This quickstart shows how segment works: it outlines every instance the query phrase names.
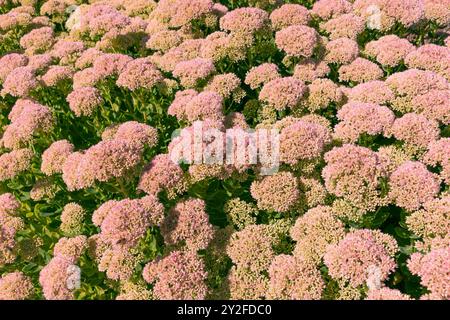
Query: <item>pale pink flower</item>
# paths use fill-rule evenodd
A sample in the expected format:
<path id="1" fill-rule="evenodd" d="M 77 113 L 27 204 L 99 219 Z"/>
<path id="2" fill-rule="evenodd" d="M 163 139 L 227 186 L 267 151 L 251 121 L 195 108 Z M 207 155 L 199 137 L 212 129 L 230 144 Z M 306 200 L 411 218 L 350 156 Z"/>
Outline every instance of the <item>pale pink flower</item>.
<path id="1" fill-rule="evenodd" d="M 437 237 L 445 238 L 450 232 L 450 222 L 448 209 L 450 205 L 450 196 L 445 196 L 440 199 L 434 199 L 423 204 L 424 209 L 418 210 L 407 216 L 406 221 L 409 230 L 426 241 Z"/>
<path id="2" fill-rule="evenodd" d="M 206 120 L 204 119 L 218 120 L 222 119 L 223 115 L 223 99 L 220 95 L 215 92 L 209 91 L 203 91 L 196 96 L 191 99 L 186 105 L 185 110 L 185 114 L 188 121 L 193 122 L 197 120 Z"/>
<path id="3" fill-rule="evenodd" d="M 296 25 L 307 25 L 310 20 L 310 15 L 308 9 L 301 5 L 297 4 L 285 4 L 280 7 L 272 11 L 270 15 L 270 19 L 273 29 L 279 30 L 289 26 Z"/>
<path id="4" fill-rule="evenodd" d="M 127 140 L 131 143 L 135 143 L 142 146 L 154 147 L 158 141 L 158 133 L 156 129 L 149 125 L 135 121 L 127 121 L 117 126 L 113 139 Z"/>
<path id="5" fill-rule="evenodd" d="M 366 59 L 362 58 L 358 58 L 348 65 L 341 66 L 339 69 L 339 77 L 340 81 L 346 81 L 359 83 L 366 82 L 379 79 L 383 77 L 383 70 L 376 64 Z"/>
<path id="6" fill-rule="evenodd" d="M 448 81 L 440 75 L 430 71 L 424 71 L 416 69 L 409 69 L 405 71 L 394 73 L 386 79 L 386 83 L 397 96 L 406 96 L 412 98 L 417 95 L 424 94 L 434 89 L 441 90 L 446 90 L 450 88 Z"/>
<path id="7" fill-rule="evenodd" d="M 0 277 L 0 300 L 25 300 L 31 298 L 34 294 L 34 287 L 31 278 L 18 271 L 14 271 L 16 272 L 7 273 Z"/>
<path id="8" fill-rule="evenodd" d="M 312 264 L 318 264 L 322 259 L 329 244 L 337 244 L 345 235 L 345 228 L 343 223 L 338 219 L 334 215 L 331 207 L 321 206 L 317 206 L 317 207 L 310 209 L 303 215 L 298 218 L 290 230 L 290 234 L 293 240 L 297 242 L 296 246 L 294 250 L 294 255 L 299 257 Z"/>
<path id="9" fill-rule="evenodd" d="M 101 78 L 105 78 L 111 76 L 116 76 L 123 72 L 128 63 L 133 60 L 129 55 L 120 54 L 108 53 L 110 54 L 104 54 L 100 56 L 95 59 L 93 64 L 94 72 Z"/>
<path id="10" fill-rule="evenodd" d="M 78 28 L 80 32 L 87 33 L 89 36 L 94 37 L 103 35 L 110 30 L 117 29 L 122 29 L 129 25 L 131 21 L 129 17 L 121 13 L 111 6 L 104 4 L 94 4 L 88 7 L 87 7 L 85 12 L 81 15 Z"/>
<path id="11" fill-rule="evenodd" d="M 315 265 L 308 262 L 298 257 L 283 254 L 275 257 L 268 270 L 270 279 L 269 288 L 267 295 L 267 299 L 306 300 L 320 300 L 325 284 L 321 276 L 320 272 Z"/>
<path id="12" fill-rule="evenodd" d="M 269 16 L 267 12 L 261 9 L 257 8 L 250 7 L 240 8 L 230 11 L 220 18 L 220 29 L 233 32 L 252 33 L 264 28 L 269 20 Z"/>
<path id="13" fill-rule="evenodd" d="M 203 80 L 216 71 L 212 60 L 200 58 L 196 58 L 191 60 L 181 62 L 176 65 L 173 71 L 173 75 L 180 80 L 182 86 L 187 87 L 195 87 L 201 79 Z"/>
<path id="14" fill-rule="evenodd" d="M 241 81 L 239 77 L 233 73 L 228 73 L 224 74 L 215 75 L 204 88 L 203 91 L 212 91 L 218 93 L 224 100 L 233 96 L 233 100 L 237 101 L 241 98 L 239 94 L 240 88 Z"/>
<path id="15" fill-rule="evenodd" d="M 294 165 L 302 160 L 310 160 L 320 157 L 326 145 L 331 142 L 331 136 L 328 129 L 321 125 L 300 120 L 282 129 L 280 135 L 280 160 L 289 164 Z"/>
<path id="16" fill-rule="evenodd" d="M 248 125 L 245 117 L 242 113 L 238 112 L 230 112 L 225 118 L 224 123 L 226 128 L 235 128 L 248 129 L 250 125 Z"/>
<path id="17" fill-rule="evenodd" d="M 144 267 L 143 274 L 143 278 L 149 283 L 154 283 L 153 293 L 157 299 L 166 300 L 177 300 L 190 299 L 201 300 L 206 298 L 208 288 L 205 282 L 207 275 L 203 261 L 197 256 L 195 252 L 189 251 L 174 251 L 167 256 L 161 259 L 156 260 L 149 263 Z"/>
<path id="18" fill-rule="evenodd" d="M 116 296 L 116 300 L 151 300 L 153 296 L 152 295 L 152 291 L 148 289 L 146 284 L 140 280 L 136 281 L 130 280 L 132 281 L 126 281 L 121 284 L 120 291 L 119 295 Z"/>
<path id="19" fill-rule="evenodd" d="M 70 64 L 74 64 L 79 57 L 81 53 L 85 50 L 85 44 L 81 41 L 74 41 L 62 39 L 57 42 L 54 45 L 51 52 L 51 55 L 59 60 L 61 64 L 65 65 Z"/>
<path id="20" fill-rule="evenodd" d="M 168 155 L 164 154 L 160 154 L 155 157 L 143 170 L 141 174 L 138 186 L 138 189 L 150 194 L 157 195 L 162 190 L 170 190 L 178 185 L 181 181 L 183 177 L 183 171 L 180 166 L 172 161 Z"/>
<path id="21" fill-rule="evenodd" d="M 293 77 L 286 77 L 284 78 L 277 78 L 266 83 L 261 90 L 259 95 L 259 99 L 264 102 L 278 110 L 290 109 L 296 107 L 299 103 L 306 91 L 306 87 L 303 82 Z"/>
<path id="22" fill-rule="evenodd" d="M 62 168 L 65 161 L 70 154 L 74 151 L 74 147 L 69 141 L 65 140 L 60 140 L 53 143 L 43 152 L 42 157 L 41 170 L 44 174 L 49 175 L 62 172 Z"/>
<path id="23" fill-rule="evenodd" d="M 328 33 L 329 33 L 329 39 L 333 40 L 344 37 L 349 38 L 355 40 L 359 34 L 363 32 L 365 27 L 363 19 L 351 13 L 347 14 L 344 14 L 330 20 L 320 25 L 320 28 Z"/>
<path id="24" fill-rule="evenodd" d="M 434 21 L 441 25 L 448 25 L 450 22 L 450 2 L 447 0 L 424 0 L 424 15 L 426 19 Z"/>
<path id="25" fill-rule="evenodd" d="M 40 14 L 42 15 L 55 16 L 59 16 L 64 15 L 65 11 L 70 5 L 75 3 L 75 1 L 71 0 L 48 0 L 43 3 L 40 9 Z"/>
<path id="26" fill-rule="evenodd" d="M 229 282 L 230 299 L 236 300 L 240 299 L 241 300 L 249 299 L 253 300 L 265 298 L 269 287 L 269 279 L 265 275 L 260 272 L 253 272 L 246 268 L 233 266 L 229 272 L 227 280 L 228 284 Z"/>
<path id="27" fill-rule="evenodd" d="M 0 195 L 0 215 L 5 214 L 7 214 L 12 216 L 16 215 L 17 212 L 21 205 L 21 204 L 12 193 L 4 193 Z"/>
<path id="28" fill-rule="evenodd" d="M 141 144 L 137 144 L 125 139 L 112 139 L 114 140 L 102 141 L 86 150 L 84 153 L 77 152 L 70 155 L 63 164 L 63 179 L 69 190 L 76 190 L 85 188 L 93 185 L 95 181 L 105 182 L 113 178 L 121 177 L 129 173 L 141 162 L 143 149 Z"/>
<path id="29" fill-rule="evenodd" d="M 27 65 L 28 61 L 28 59 L 25 55 L 17 53 L 10 53 L 5 55 L 0 58 L 0 83 L 3 83 L 7 77 L 10 72 L 19 67 L 23 67 Z"/>
<path id="30" fill-rule="evenodd" d="M 184 35 L 178 30 L 162 30 L 152 34 L 146 43 L 146 48 L 150 49 L 155 51 L 166 52 L 172 48 L 176 47 L 182 43 L 184 39 Z"/>
<path id="31" fill-rule="evenodd" d="M 411 103 L 415 112 L 424 115 L 427 119 L 432 120 L 438 121 L 446 125 L 450 124 L 450 90 L 431 90 L 424 94 L 416 96 L 412 99 Z"/>
<path id="32" fill-rule="evenodd" d="M 98 270 L 106 273 L 107 278 L 114 280 L 123 282 L 128 280 L 132 277 L 135 270 L 139 262 L 138 257 L 133 254 L 128 248 L 122 247 L 111 249 L 106 249 L 105 251 L 99 259 Z"/>
<path id="33" fill-rule="evenodd" d="M 299 25 L 293 25 L 285 28 L 275 34 L 275 42 L 278 48 L 284 51 L 287 55 L 291 56 L 300 57 L 304 57 L 308 58 L 312 56 L 318 40 L 318 35 L 315 29 L 307 26 Z"/>
<path id="34" fill-rule="evenodd" d="M 6 32 L 16 28 L 24 27 L 28 27 L 31 23 L 32 19 L 31 15 L 35 12 L 20 12 L 20 9 L 25 7 L 20 6 L 15 8 L 4 14 L 0 16 L 1 17 L 0 24 L 0 29 L 2 32 Z M 26 7 L 32 9 L 32 7 Z"/>
<path id="35" fill-rule="evenodd" d="M 423 162 L 428 165 L 435 166 L 439 164 L 442 168 L 440 175 L 443 180 L 448 184 L 450 181 L 450 138 L 443 138 L 432 142 L 428 145 L 428 149 L 427 153 L 423 156 Z"/>
<path id="36" fill-rule="evenodd" d="M 325 154 L 326 165 L 322 171 L 322 176 L 324 180 L 327 191 L 349 202 L 357 208 L 369 211 L 384 203 L 379 190 L 379 180 L 386 176 L 386 170 L 378 154 L 370 149 L 350 144 L 346 144 L 341 147 L 336 147 Z"/>
<path id="37" fill-rule="evenodd" d="M 394 98 L 394 94 L 387 84 L 383 81 L 378 80 L 374 80 L 359 84 L 347 91 L 346 95 L 350 101 L 379 104 L 380 105 L 385 105 Z"/>
<path id="38" fill-rule="evenodd" d="M 50 87 L 55 86 L 64 81 L 71 81 L 71 80 L 73 76 L 73 71 L 70 67 L 64 66 L 58 66 L 54 65 L 56 66 L 51 66 L 48 70 L 41 78 L 42 82 L 48 87 Z"/>
<path id="39" fill-rule="evenodd" d="M 181 0 L 162 0 L 164 1 L 159 1 L 157 6 L 150 15 L 158 20 L 167 22 L 170 27 L 180 27 L 188 24 L 192 21 L 200 18 L 206 14 L 212 12 L 214 3 L 210 0 L 193 0 L 188 2 Z"/>
<path id="40" fill-rule="evenodd" d="M 5 147 L 12 149 L 17 149 L 33 141 L 33 139 L 36 135 L 49 133 L 53 129 L 54 119 L 52 112 L 48 107 L 26 100 L 20 100 L 24 102 L 19 105 L 16 104 L 16 108 L 13 108 L 14 113 L 11 117 L 11 124 L 7 126 L 7 127 L 3 134 L 2 142 Z"/>
<path id="41" fill-rule="evenodd" d="M 321 109 L 325 109 L 332 103 L 340 104 L 343 99 L 343 92 L 339 86 L 330 79 L 317 79 L 311 82 L 308 86 L 308 94 L 306 98 L 301 101 L 301 105 L 310 111 L 313 112 L 317 111 Z"/>
<path id="42" fill-rule="evenodd" d="M 29 169 L 34 153 L 29 149 L 22 149 L 14 150 L 8 153 L 3 153 L 0 157 L 0 181 L 3 181 L 12 179 L 16 176 L 25 171 Z"/>
<path id="43" fill-rule="evenodd" d="M 401 63 L 407 55 L 415 50 L 415 47 L 406 39 L 399 38 L 398 36 L 392 34 L 381 37 L 377 40 L 373 40 L 366 44 L 365 48 L 365 52 L 370 56 L 376 58 L 377 62 L 383 65 L 394 67 Z"/>
<path id="44" fill-rule="evenodd" d="M 294 69 L 294 77 L 302 81 L 307 82 L 311 82 L 316 79 L 325 77 L 330 71 L 330 69 L 326 62 L 322 61 L 318 62 L 314 62 L 313 60 L 308 60 L 308 59 L 303 62 L 296 65 Z"/>
<path id="45" fill-rule="evenodd" d="M 121 247 L 130 248 L 134 247 L 145 234 L 149 227 L 160 222 L 165 210 L 155 197 L 148 196 L 142 199 L 126 199 L 114 202 L 109 206 L 103 209 L 107 210 L 100 226 L 101 232 L 101 237 L 114 247 Z"/>
<path id="46" fill-rule="evenodd" d="M 73 290 L 69 289 L 67 284 L 69 279 L 70 274 L 69 272 L 71 267 L 74 266 L 69 260 L 61 256 L 57 256 L 50 260 L 50 262 L 40 271 L 39 278 L 39 282 L 42 287 L 44 297 L 48 300 L 70 300 L 74 299 Z"/>
<path id="47" fill-rule="evenodd" d="M 181 119 L 185 119 L 187 117 L 186 112 L 186 104 L 199 94 L 198 93 L 197 91 L 193 89 L 187 89 L 185 90 L 181 90 L 176 92 L 173 100 L 168 109 L 168 114 L 176 117 L 181 120 Z"/>
<path id="48" fill-rule="evenodd" d="M 426 166 L 420 162 L 408 161 L 399 166 L 391 175 L 389 179 L 389 197 L 394 201 L 396 205 L 409 211 L 417 210 L 426 202 L 430 201 L 438 195 L 440 188 L 440 184 L 439 177 L 435 174 L 427 170 Z"/>
<path id="49" fill-rule="evenodd" d="M 448 80 L 450 80 L 450 48 L 433 44 L 426 44 L 413 51 L 408 54 L 405 59 L 405 63 L 409 68 L 413 68 L 432 71 L 444 77 Z"/>
<path id="50" fill-rule="evenodd" d="M 180 243 L 185 243 L 187 250 L 191 250 L 195 252 L 201 249 L 206 249 L 213 237 L 214 231 L 213 227 L 209 222 L 209 217 L 206 211 L 205 202 L 199 199 L 189 199 L 178 202 L 169 212 L 161 226 L 161 232 L 167 245 L 176 245 Z"/>
<path id="51" fill-rule="evenodd" d="M 186 40 L 178 46 L 169 50 L 168 52 L 163 55 L 154 54 L 151 58 L 153 63 L 157 65 L 161 70 L 168 72 L 172 72 L 177 64 L 181 62 L 191 60 L 200 56 L 200 52 L 205 42 L 205 39 L 189 39 Z"/>
<path id="52" fill-rule="evenodd" d="M 445 247 L 447 248 L 436 249 L 424 255 L 419 253 L 414 253 L 410 258 L 407 265 L 411 272 L 421 278 L 421 284 L 431 291 L 432 294 L 443 299 L 449 299 L 450 295 L 450 247 Z"/>
<path id="53" fill-rule="evenodd" d="M 132 91 L 141 88 L 150 89 L 159 83 L 163 81 L 163 76 L 159 70 L 152 64 L 148 58 L 138 58 L 128 63 L 120 74 L 116 83 L 119 87 L 123 87 L 127 88 Z"/>
<path id="54" fill-rule="evenodd" d="M 44 27 L 35 29 L 26 34 L 20 39 L 20 43 L 21 47 L 25 49 L 27 53 L 33 54 L 38 53 L 42 53 L 50 49 L 53 44 L 55 40 L 55 36 L 52 28 L 48 27 Z"/>
<path id="55" fill-rule="evenodd" d="M 258 66 L 252 67 L 247 73 L 244 82 L 249 85 L 251 89 L 255 89 L 277 78 L 281 77 L 278 71 L 279 71 L 277 65 L 272 63 L 264 63 Z"/>
<path id="56" fill-rule="evenodd" d="M 343 14 L 350 13 L 352 10 L 352 6 L 351 1 L 341 0 L 320 0 L 315 2 L 310 12 L 315 16 L 319 16 L 318 17 L 323 20 L 328 20 Z"/>
<path id="57" fill-rule="evenodd" d="M 383 287 L 379 289 L 370 290 L 368 291 L 367 296 L 365 300 L 397 300 L 395 301 L 404 300 L 411 300 L 413 299 L 409 296 L 400 292 L 399 290 L 386 287 Z"/>
<path id="58" fill-rule="evenodd" d="M 393 135 L 398 140 L 404 141 L 406 144 L 420 148 L 426 148 L 430 142 L 437 140 L 440 134 L 438 123 L 433 120 L 428 120 L 425 116 L 414 113 L 408 113 L 399 118 L 396 119 L 389 130 L 389 134 Z"/>
<path id="59" fill-rule="evenodd" d="M 3 88 L 1 91 L 1 95 L 6 96 L 4 95 L 9 94 L 15 97 L 24 97 L 28 96 L 30 92 L 38 87 L 38 82 L 35 73 L 33 69 L 29 67 L 19 67 L 12 70 L 8 75 L 5 80 L 3 84 Z"/>
<path id="60" fill-rule="evenodd" d="M 84 69 L 75 73 L 73 77 L 73 87 L 75 90 L 84 87 L 93 87 L 104 78 L 103 77 L 100 73 L 98 73 L 94 68 L 90 67 L 85 69 Z"/>
<path id="61" fill-rule="evenodd" d="M 83 69 L 92 66 L 95 60 L 103 54 L 102 52 L 94 48 L 90 48 L 84 51 L 83 51 L 79 58 L 77 59 L 75 63 L 75 67 L 78 69 Z"/>
<path id="62" fill-rule="evenodd" d="M 54 257 L 60 257 L 64 259 L 69 261 L 74 264 L 78 262 L 79 259 L 83 253 L 87 248 L 87 237 L 83 235 L 80 235 L 75 237 L 69 238 L 63 237 L 58 240 L 54 247 L 53 251 Z"/>
<path id="63" fill-rule="evenodd" d="M 74 89 L 67 97 L 67 100 L 69 104 L 70 109 L 74 112 L 77 117 L 84 116 L 91 116 L 94 112 L 103 102 L 101 95 L 99 90 L 93 87 L 82 87 Z"/>
<path id="64" fill-rule="evenodd" d="M 281 212 L 287 212 L 295 205 L 300 196 L 300 193 L 298 187 L 298 182 L 295 176 L 290 172 L 279 172 L 273 175 L 264 177 L 260 180 L 253 181 L 250 188 L 251 195 L 257 202 L 258 207 L 262 210 Z"/>
<path id="65" fill-rule="evenodd" d="M 351 102 L 346 104 L 338 111 L 337 116 L 340 121 L 334 128 L 336 138 L 343 140 L 345 142 L 356 142 L 361 134 L 377 135 L 386 133 L 394 123 L 395 117 L 394 113 L 387 107 L 381 106 L 375 104 L 355 102 Z"/>
<path id="66" fill-rule="evenodd" d="M 423 0 L 383 0 L 383 11 L 389 16 L 402 23 L 404 26 L 409 27 L 418 22 L 424 18 L 424 4 Z"/>
<path id="67" fill-rule="evenodd" d="M 380 269 L 380 280 L 383 282 L 396 267 L 394 256 L 398 249 L 396 241 L 393 237 L 378 230 L 361 229 L 352 231 L 345 236 L 339 243 L 330 245 L 327 249 L 324 259 L 325 264 L 328 268 L 329 275 L 335 279 L 340 279 L 344 281 L 348 281 L 354 287 L 364 284 L 368 278 L 368 271 L 369 267 L 374 266 Z"/>
<path id="68" fill-rule="evenodd" d="M 232 234 L 226 249 L 227 254 L 238 268 L 246 269 L 252 272 L 261 272 L 269 268 L 271 262 L 275 255 L 272 246 L 274 239 L 270 233 L 267 225 L 248 225 L 242 230 Z"/>
<path id="69" fill-rule="evenodd" d="M 246 53 L 255 40 L 251 34 L 243 33 L 231 33 L 229 34 L 225 32 L 214 32 L 206 37 L 202 43 L 199 55 L 203 58 L 212 59 L 215 63 L 224 59 L 228 59 L 232 62 L 240 62 L 246 58 Z"/>

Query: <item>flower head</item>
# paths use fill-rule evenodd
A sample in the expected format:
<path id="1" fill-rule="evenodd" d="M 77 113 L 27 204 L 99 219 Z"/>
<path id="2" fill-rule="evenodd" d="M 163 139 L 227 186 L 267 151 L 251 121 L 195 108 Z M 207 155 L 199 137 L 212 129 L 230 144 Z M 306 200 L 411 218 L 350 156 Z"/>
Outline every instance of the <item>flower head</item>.
<path id="1" fill-rule="evenodd" d="M 264 102 L 278 110 L 291 109 L 297 106 L 306 91 L 306 87 L 303 82 L 293 77 L 287 77 L 283 78 L 277 78 L 266 83 L 261 90 L 259 95 L 259 99 Z"/>
<path id="2" fill-rule="evenodd" d="M 267 12 L 258 8 L 249 7 L 245 8 L 240 8 L 230 11 L 223 16 L 220 20 L 220 28 L 223 30 L 240 33 L 253 33 L 263 28 L 269 20 L 269 16 Z"/>
<path id="3" fill-rule="evenodd" d="M 275 257 L 270 266 L 269 271 L 270 283 L 269 281 L 268 299 L 284 299 L 307 300 L 318 300 L 321 298 L 324 287 L 324 282 L 319 271 L 315 266 L 300 258 L 283 254 Z"/>
<path id="4" fill-rule="evenodd" d="M 334 128 L 336 137 L 346 142 L 356 142 L 361 134 L 367 134 L 371 135 L 386 134 L 394 122 L 395 116 L 393 112 L 387 107 L 374 104 L 357 102 L 351 102 L 346 104 L 338 111 L 337 116 L 340 121 Z"/>
<path id="5" fill-rule="evenodd" d="M 327 54 L 326 52 L 325 60 L 328 62 L 342 64 L 349 64 L 357 58 L 359 54 L 359 49 L 358 44 L 356 41 L 346 38 L 339 38 L 331 41 L 326 44 L 326 48 Z"/>
<path id="6" fill-rule="evenodd" d="M 69 104 L 70 109 L 74 112 L 76 116 L 88 116 L 92 115 L 95 109 L 102 104 L 103 100 L 100 94 L 99 90 L 93 87 L 82 87 L 75 89 L 67 96 L 67 100 Z"/>
<path id="7" fill-rule="evenodd" d="M 394 256 L 398 248 L 397 244 L 394 238 L 377 230 L 360 229 L 352 231 L 345 236 L 339 243 L 331 245 L 328 247 L 324 257 L 324 261 L 329 273 L 333 278 L 348 281 L 351 285 L 356 287 L 365 283 L 368 277 L 368 271 L 369 267 L 374 266 L 380 269 L 380 281 L 385 280 L 388 276 L 396 267 Z"/>
<path id="8" fill-rule="evenodd" d="M 140 88 L 150 89 L 163 80 L 163 77 L 160 71 L 152 64 L 148 58 L 138 58 L 128 63 L 120 74 L 118 79 L 116 83 L 118 86 L 127 88 L 133 91 Z"/>
<path id="9" fill-rule="evenodd" d="M 23 67 L 27 65 L 28 61 L 28 59 L 25 55 L 17 53 L 10 53 L 5 55 L 0 58 L 0 83 L 3 83 L 7 77 L 10 72 L 19 67 Z"/>
<path id="10" fill-rule="evenodd" d="M 60 140 L 53 143 L 43 152 L 42 156 L 41 171 L 47 175 L 51 175 L 55 173 L 61 173 L 64 162 L 70 154 L 74 151 L 74 147 L 69 141 L 65 140 Z"/>
<path id="11" fill-rule="evenodd" d="M 318 35 L 315 29 L 306 26 L 300 25 L 296 25 L 287 27 L 276 33 L 275 38 L 275 42 L 278 48 L 283 51 L 290 56 L 300 57 L 304 57 L 308 58 L 312 56 L 318 39 Z"/>
<path id="12" fill-rule="evenodd" d="M 442 299 L 448 299 L 450 294 L 449 282 L 450 272 L 449 274 L 450 251 L 450 247 L 445 247 L 447 248 L 436 249 L 426 254 L 414 253 L 410 258 L 407 265 L 413 274 L 418 275 L 421 279 L 421 283 L 436 296 Z"/>
<path id="13" fill-rule="evenodd" d="M 21 272 L 14 272 L 8 273 L 0 277 L 0 300 L 24 300 L 32 297 L 34 293 L 34 287 L 32 282 L 30 278 Z"/>
<path id="14" fill-rule="evenodd" d="M 389 182 L 390 190 L 389 195 L 395 202 L 398 206 L 410 211 L 417 210 L 425 203 L 436 197 L 440 189 L 440 182 L 437 175 L 428 171 L 425 165 L 419 162 L 407 161 L 397 168 L 390 177 Z"/>
<path id="15" fill-rule="evenodd" d="M 67 235 L 71 236 L 75 236 L 81 234 L 83 228 L 83 224 L 86 214 L 86 212 L 82 206 L 76 203 L 72 202 L 65 205 L 61 214 L 61 222 L 60 229 Z"/>
<path id="16" fill-rule="evenodd" d="M 365 48 L 365 52 L 370 56 L 376 58 L 377 62 L 383 65 L 392 67 L 396 66 L 402 62 L 407 55 L 415 50 L 415 47 L 406 39 L 402 39 L 395 35 L 387 35 L 382 37 L 377 40 L 373 40 L 366 44 Z"/>
<path id="17" fill-rule="evenodd" d="M 3 95 L 9 94 L 15 97 L 24 97 L 28 96 L 30 92 L 38 87 L 38 82 L 36 78 L 35 73 L 33 69 L 27 66 L 28 67 L 19 67 L 12 70 L 5 79 L 3 84 L 3 88 L 0 93 Z"/>
<path id="18" fill-rule="evenodd" d="M 372 62 L 366 59 L 362 58 L 358 58 L 348 65 L 341 66 L 339 69 L 339 79 L 342 81 L 349 81 L 358 83 L 381 79 L 383 76 L 383 71 L 379 66 Z"/>
<path id="19" fill-rule="evenodd" d="M 310 14 L 308 11 L 308 9 L 301 5 L 297 4 L 285 4 L 280 7 L 272 11 L 270 15 L 270 20 L 273 28 L 277 30 L 294 25 L 307 25 L 310 20 Z"/>
<path id="20" fill-rule="evenodd" d="M 179 78 L 181 83 L 184 87 L 195 87 L 198 82 L 199 81 L 204 79 L 214 72 L 215 72 L 215 68 L 212 60 L 208 59 L 198 58 L 190 60 L 181 62 L 176 65 L 173 71 L 173 75 L 177 78 Z"/>
<path id="21" fill-rule="evenodd" d="M 180 242 L 184 242 L 188 250 L 196 251 L 202 249 L 206 249 L 210 241 L 212 240 L 214 231 L 212 226 L 209 222 L 209 217 L 206 210 L 204 201 L 199 199 L 190 199 L 179 202 L 175 207 L 171 209 L 161 226 L 161 231 L 164 237 L 166 243 L 174 245 Z"/>
<path id="22" fill-rule="evenodd" d="M 195 252 L 189 251 L 174 251 L 167 256 L 159 260 L 148 263 L 143 270 L 143 277 L 149 283 L 154 283 L 153 293 L 155 297 L 162 300 L 167 299 L 179 300 L 186 299 L 193 299 L 200 300 L 205 299 L 208 290 L 205 282 L 207 275 L 203 261 L 198 257 Z"/>
<path id="23" fill-rule="evenodd" d="M 309 210 L 302 216 L 298 218 L 290 230 L 290 235 L 297 243 L 293 254 L 312 264 L 319 264 L 327 249 L 328 245 L 338 243 L 345 235 L 345 231 L 344 224 L 338 219 L 334 215 L 330 207 L 322 206 L 318 206 Z"/>

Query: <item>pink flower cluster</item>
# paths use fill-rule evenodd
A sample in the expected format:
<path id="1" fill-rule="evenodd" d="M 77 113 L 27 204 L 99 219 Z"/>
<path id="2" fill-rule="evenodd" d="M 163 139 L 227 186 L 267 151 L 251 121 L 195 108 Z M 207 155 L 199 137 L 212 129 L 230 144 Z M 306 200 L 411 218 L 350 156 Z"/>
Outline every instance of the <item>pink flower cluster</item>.
<path id="1" fill-rule="evenodd" d="M 326 0 L 304 1 L 255 0 L 240 1 L 186 0 L 129 0 L 99 1 L 57 0 L 0 0 L 0 300 L 101 298 L 132 299 L 293 299 L 297 300 L 342 299 L 396 300 L 425 299 L 450 299 L 450 140 L 449 135 L 450 113 L 450 0 Z M 203 150 L 224 161 L 228 142 L 234 147 L 252 147 L 253 138 L 246 134 L 272 130 L 277 132 L 272 161 L 275 169 L 268 172 L 260 153 L 256 165 L 245 152 L 244 163 L 235 163 L 242 154 L 233 154 L 229 163 L 210 163 L 202 153 L 202 163 L 194 162 L 196 155 L 195 135 L 200 124 Z M 257 135 L 256 142 L 259 149 L 264 140 Z"/>
<path id="2" fill-rule="evenodd" d="M 394 238 L 377 230 L 372 230 L 362 229 L 350 232 L 338 243 L 329 246 L 324 256 L 325 265 L 328 267 L 329 273 L 333 278 L 347 281 L 353 286 L 358 286 L 364 284 L 368 278 L 368 271 L 369 267 L 374 266 L 380 269 L 382 281 L 386 279 L 391 272 L 395 270 L 396 264 L 393 258 L 398 248 Z"/>

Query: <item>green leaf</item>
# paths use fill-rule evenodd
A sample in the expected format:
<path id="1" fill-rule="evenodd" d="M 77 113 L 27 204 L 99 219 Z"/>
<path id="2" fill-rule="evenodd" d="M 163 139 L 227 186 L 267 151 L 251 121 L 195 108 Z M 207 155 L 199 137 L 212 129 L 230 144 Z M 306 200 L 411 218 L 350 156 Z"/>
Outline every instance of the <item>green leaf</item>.
<path id="1" fill-rule="evenodd" d="M 410 237 L 410 233 L 406 230 L 400 227 L 395 227 L 395 229 L 394 229 L 397 236 L 404 239 L 409 239 Z"/>

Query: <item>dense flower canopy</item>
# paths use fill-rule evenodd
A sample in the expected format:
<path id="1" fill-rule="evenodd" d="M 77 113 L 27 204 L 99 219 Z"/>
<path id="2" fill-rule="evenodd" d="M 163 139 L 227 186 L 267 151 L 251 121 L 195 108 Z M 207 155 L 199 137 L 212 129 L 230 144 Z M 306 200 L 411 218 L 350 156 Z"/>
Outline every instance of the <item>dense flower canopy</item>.
<path id="1" fill-rule="evenodd" d="M 0 300 L 55 299 L 159 300 L 172 299 L 356 299 L 377 300 L 450 299 L 450 2 L 446 0 L 98 0 L 0 0 Z"/>

